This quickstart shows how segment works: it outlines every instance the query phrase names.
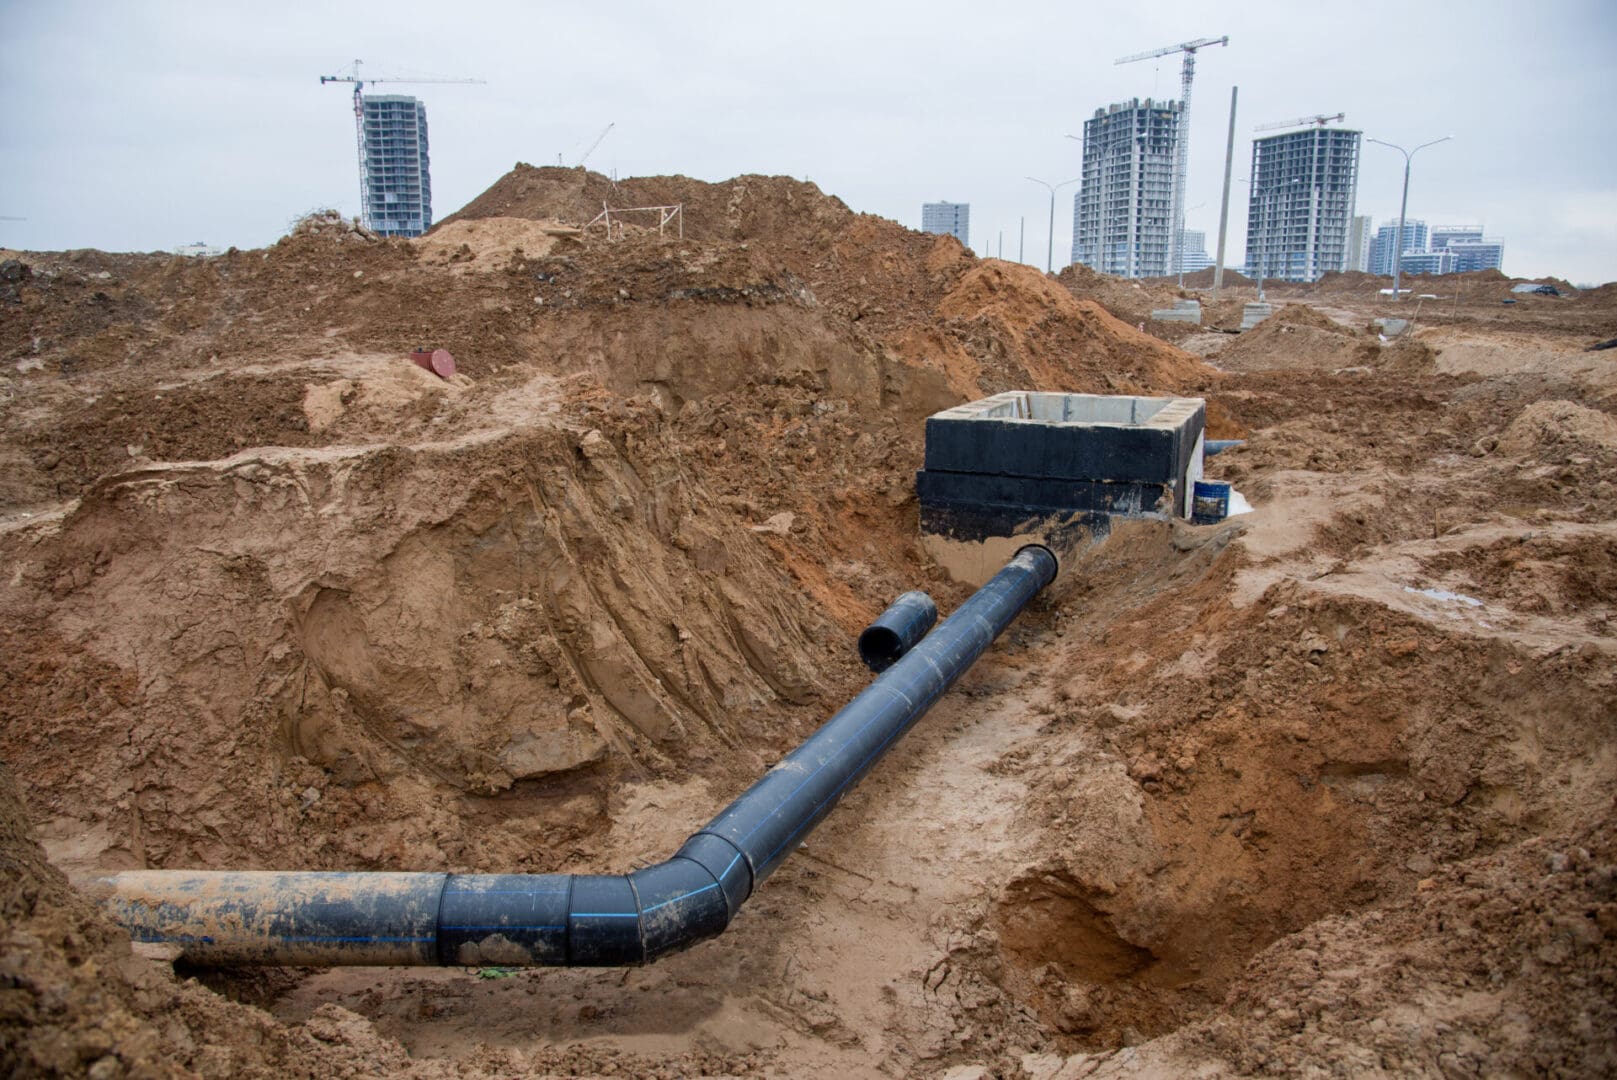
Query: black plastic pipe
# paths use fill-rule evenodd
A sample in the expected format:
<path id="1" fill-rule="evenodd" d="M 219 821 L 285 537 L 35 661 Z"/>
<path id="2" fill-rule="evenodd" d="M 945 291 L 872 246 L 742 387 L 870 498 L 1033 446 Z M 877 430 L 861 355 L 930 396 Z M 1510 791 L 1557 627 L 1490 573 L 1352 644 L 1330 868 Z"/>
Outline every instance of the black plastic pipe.
<path id="1" fill-rule="evenodd" d="M 878 674 L 886 670 L 925 637 L 936 622 L 937 614 L 936 604 L 926 592 L 910 591 L 902 594 L 863 631 L 858 640 L 858 650 L 862 660 L 870 670 Z"/>
<path id="2" fill-rule="evenodd" d="M 1057 572 L 1056 558 L 1042 546 L 1023 547 L 984 587 L 664 862 L 625 875 L 129 871 L 98 881 L 101 900 L 137 941 L 170 944 L 185 960 L 204 965 L 548 965 L 613 966 L 642 964 L 723 932 L 740 907 L 882 756 L 968 668 Z"/>

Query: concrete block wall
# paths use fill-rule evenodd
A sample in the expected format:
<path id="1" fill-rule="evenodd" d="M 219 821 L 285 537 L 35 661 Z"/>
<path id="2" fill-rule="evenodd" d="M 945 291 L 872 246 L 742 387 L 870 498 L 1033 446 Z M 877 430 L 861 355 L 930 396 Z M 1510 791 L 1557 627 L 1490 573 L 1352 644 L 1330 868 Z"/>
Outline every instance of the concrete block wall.
<path id="1" fill-rule="evenodd" d="M 1190 486 L 1200 475 L 1206 404 L 1200 399 L 1061 394 L 1012 391 L 943 411 L 927 419 L 924 467 L 916 474 L 923 536 L 970 542 L 1017 536 L 1035 537 L 1055 529 L 1069 535 L 1076 528 L 1104 536 L 1114 518 L 1165 518 L 1189 514 Z"/>

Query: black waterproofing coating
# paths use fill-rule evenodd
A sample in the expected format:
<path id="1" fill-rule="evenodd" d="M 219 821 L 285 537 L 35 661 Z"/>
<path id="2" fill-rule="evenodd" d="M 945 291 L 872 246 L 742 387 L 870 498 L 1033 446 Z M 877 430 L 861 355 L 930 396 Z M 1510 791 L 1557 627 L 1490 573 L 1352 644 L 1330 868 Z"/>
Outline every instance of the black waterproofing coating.
<path id="1" fill-rule="evenodd" d="M 839 800 L 969 667 L 1056 573 L 1056 560 L 1043 546 L 1023 547 L 986 585 L 666 860 L 625 875 L 130 871 L 100 881 L 102 901 L 137 941 L 168 943 L 193 963 L 219 965 L 545 965 L 614 966 L 642 964 L 721 933 L 753 890 L 770 876 Z"/>
<path id="2" fill-rule="evenodd" d="M 917 644 L 935 624 L 937 616 L 936 604 L 926 592 L 910 591 L 902 594 L 863 631 L 858 640 L 859 655 L 869 669 L 877 673 L 883 672 Z"/>

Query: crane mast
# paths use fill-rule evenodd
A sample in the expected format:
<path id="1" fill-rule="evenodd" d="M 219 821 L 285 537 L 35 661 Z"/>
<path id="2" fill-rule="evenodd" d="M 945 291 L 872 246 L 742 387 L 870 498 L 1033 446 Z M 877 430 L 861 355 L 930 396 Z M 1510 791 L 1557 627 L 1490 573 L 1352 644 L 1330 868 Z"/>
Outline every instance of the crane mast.
<path id="1" fill-rule="evenodd" d="M 1199 49 L 1215 45 L 1227 46 L 1229 39 L 1227 35 L 1219 38 L 1205 38 L 1127 56 L 1114 61 L 1119 65 L 1183 52 L 1181 77 L 1182 91 L 1174 174 L 1171 213 L 1173 224 L 1170 247 L 1170 272 L 1177 274 L 1183 284 L 1183 238 L 1185 222 L 1185 191 L 1188 166 L 1189 118 L 1195 67 L 1195 55 Z"/>

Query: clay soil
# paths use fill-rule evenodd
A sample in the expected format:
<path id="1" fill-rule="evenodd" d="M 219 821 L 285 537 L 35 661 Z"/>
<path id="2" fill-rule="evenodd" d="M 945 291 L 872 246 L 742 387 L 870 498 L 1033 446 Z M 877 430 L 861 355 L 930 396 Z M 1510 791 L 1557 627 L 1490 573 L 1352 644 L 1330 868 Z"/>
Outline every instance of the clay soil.
<path id="1" fill-rule="evenodd" d="M 1584 347 L 1617 335 L 1611 288 L 1504 305 L 1508 281 L 1420 282 L 1437 300 L 1386 301 L 1374 279 L 1267 288 L 1280 313 L 1250 335 L 1198 334 L 1182 349 L 1138 327 L 1174 291 L 1070 270 L 1055 278 L 860 214 L 804 182 L 751 175 L 720 184 L 518 167 L 424 239 L 383 241 L 328 214 L 309 218 L 273 247 L 203 259 L 93 252 L 1 253 L 0 531 L 0 1064 L 18 1076 L 994 1076 L 1589 1076 L 1617 1069 L 1617 360 Z M 1217 527 L 1138 522 L 1083 553 L 752 899 L 726 934 L 643 970 L 189 970 L 141 953 L 75 886 L 101 872 L 135 867 L 622 872 L 663 857 L 864 684 L 852 638 L 900 590 L 928 588 L 946 614 L 969 594 L 919 548 L 913 486 L 927 414 L 1007 388 L 1204 396 L 1213 437 L 1246 440 L 1207 462 L 1256 508 Z M 684 236 L 646 224 L 584 230 L 601 206 L 684 205 Z M 405 359 L 417 345 L 452 350 L 459 372 L 445 381 Z M 1234 278 L 1219 300 L 1237 318 L 1253 287 Z M 1413 316 L 1407 335 L 1384 342 L 1371 320 Z"/>

